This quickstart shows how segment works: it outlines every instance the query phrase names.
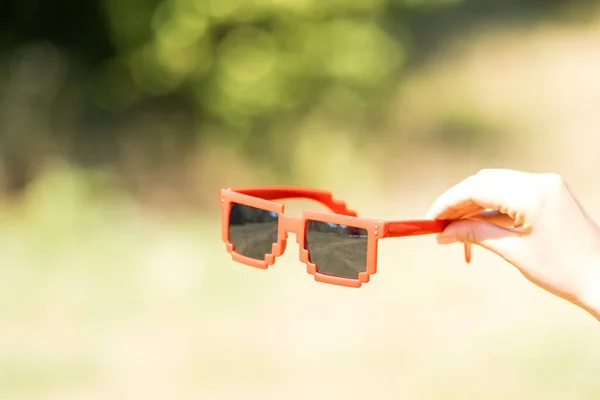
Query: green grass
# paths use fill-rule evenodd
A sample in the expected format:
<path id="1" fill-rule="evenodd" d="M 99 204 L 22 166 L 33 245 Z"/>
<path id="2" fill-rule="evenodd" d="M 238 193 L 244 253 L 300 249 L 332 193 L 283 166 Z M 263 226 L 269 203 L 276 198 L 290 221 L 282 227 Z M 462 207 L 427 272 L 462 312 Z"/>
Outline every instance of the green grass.
<path id="1" fill-rule="evenodd" d="M 510 284 L 489 277 L 491 271 L 505 271 L 499 264 L 487 270 L 485 258 L 480 252 L 468 275 L 455 275 L 466 267 L 449 262 L 444 249 L 433 248 L 426 237 L 387 242 L 380 247 L 380 272 L 362 289 L 341 288 L 314 282 L 297 259 L 298 249 L 293 240 L 275 266 L 265 271 L 234 263 L 220 240 L 220 216 L 184 214 L 158 218 L 118 193 L 97 189 L 93 179 L 67 170 L 51 175 L 35 185 L 21 204 L 3 207 L 0 237 L 0 399 L 79 399 L 83 398 L 156 399 L 273 399 L 338 398 L 417 399 L 591 398 L 600 388 L 595 374 L 599 347 L 594 322 L 576 310 L 542 296 L 535 301 L 526 300 L 537 291 L 517 280 Z M 353 250 L 327 245 L 324 254 L 336 258 Z M 510 294 L 510 299 L 521 299 L 518 308 L 496 303 Z M 402 268 L 395 267 L 401 254 Z M 52 187 L 52 197 L 43 193 Z M 477 301 L 464 302 L 465 295 Z"/>

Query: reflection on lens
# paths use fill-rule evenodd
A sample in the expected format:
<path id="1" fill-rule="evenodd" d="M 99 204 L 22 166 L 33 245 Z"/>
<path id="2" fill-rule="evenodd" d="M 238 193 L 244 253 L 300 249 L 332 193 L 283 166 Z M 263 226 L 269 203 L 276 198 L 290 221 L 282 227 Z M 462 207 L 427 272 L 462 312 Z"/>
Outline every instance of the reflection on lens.
<path id="1" fill-rule="evenodd" d="M 364 229 L 338 224 L 309 220 L 307 225 L 306 234 L 306 247 L 309 252 L 311 262 L 315 264 L 318 272 L 325 274 L 341 277 L 352 278 L 357 279 L 360 272 L 366 271 L 368 238 L 368 232 Z"/>
<path id="2" fill-rule="evenodd" d="M 274 212 L 236 203 L 232 203 L 230 212 L 229 225 L 229 240 L 233 245 L 236 252 L 245 256 L 256 259 L 264 259 L 266 254 L 272 253 L 272 245 L 277 242 L 278 224 L 278 214 Z"/>

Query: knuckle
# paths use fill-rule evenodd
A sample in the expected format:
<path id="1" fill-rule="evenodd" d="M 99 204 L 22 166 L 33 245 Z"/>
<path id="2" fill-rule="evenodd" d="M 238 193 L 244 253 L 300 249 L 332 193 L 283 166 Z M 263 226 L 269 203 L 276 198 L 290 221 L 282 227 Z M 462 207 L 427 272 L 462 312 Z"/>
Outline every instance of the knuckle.
<path id="1" fill-rule="evenodd" d="M 471 228 L 466 231 L 466 234 L 463 242 L 469 244 L 474 244 L 478 243 L 478 236 L 475 230 L 476 229 Z"/>
<path id="2" fill-rule="evenodd" d="M 485 177 L 490 175 L 490 172 L 493 170 L 486 168 L 482 169 L 481 169 L 473 176 L 480 177 Z"/>
<path id="3" fill-rule="evenodd" d="M 544 192 L 548 193 L 554 193 L 561 190 L 565 187 L 566 183 L 563 177 L 556 173 L 545 173 L 541 175 L 540 183 L 540 187 Z"/>
<path id="4" fill-rule="evenodd" d="M 493 169 L 480 169 L 480 170 L 466 179 L 465 182 L 472 187 L 480 187 L 490 180 L 492 173 Z"/>

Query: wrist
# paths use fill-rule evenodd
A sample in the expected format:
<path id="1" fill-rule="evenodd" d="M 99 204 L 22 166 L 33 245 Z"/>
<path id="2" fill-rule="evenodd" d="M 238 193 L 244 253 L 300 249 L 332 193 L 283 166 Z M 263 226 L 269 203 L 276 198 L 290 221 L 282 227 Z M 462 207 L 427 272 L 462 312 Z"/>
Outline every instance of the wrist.
<path id="1" fill-rule="evenodd" d="M 600 321 L 600 295 L 598 295 L 600 288 L 596 288 L 596 294 L 592 294 L 588 295 L 586 299 L 584 299 L 583 308 L 587 311 L 593 316 Z"/>
<path id="2" fill-rule="evenodd" d="M 585 280 L 582 285 L 582 289 L 579 298 L 582 307 L 600 321 L 600 256 L 594 258 L 587 264 L 587 272 Z"/>

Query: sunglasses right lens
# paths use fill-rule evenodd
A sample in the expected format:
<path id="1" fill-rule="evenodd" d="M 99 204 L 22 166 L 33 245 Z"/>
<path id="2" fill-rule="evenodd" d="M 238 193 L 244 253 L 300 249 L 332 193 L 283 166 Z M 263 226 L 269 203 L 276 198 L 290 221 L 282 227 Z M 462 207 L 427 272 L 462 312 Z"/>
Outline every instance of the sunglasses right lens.
<path id="1" fill-rule="evenodd" d="M 307 225 L 306 234 L 306 247 L 309 252 L 311 262 L 315 264 L 318 272 L 329 275 L 348 278 L 357 279 L 360 272 L 366 271 L 368 242 L 368 234 L 365 229 L 349 226 L 319 221 L 309 220 Z"/>
<path id="2" fill-rule="evenodd" d="M 229 240 L 233 245 L 236 252 L 247 257 L 263 260 L 266 254 L 272 253 L 272 245 L 277 243 L 278 229 L 278 213 L 232 202 L 229 217 Z"/>

